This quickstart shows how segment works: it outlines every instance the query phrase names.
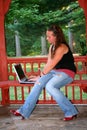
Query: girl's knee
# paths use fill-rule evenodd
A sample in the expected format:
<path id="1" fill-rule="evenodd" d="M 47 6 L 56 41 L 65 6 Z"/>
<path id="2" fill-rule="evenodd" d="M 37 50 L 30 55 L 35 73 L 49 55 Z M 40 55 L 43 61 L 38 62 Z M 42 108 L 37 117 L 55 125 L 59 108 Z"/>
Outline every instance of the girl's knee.
<path id="1" fill-rule="evenodd" d="M 36 87 L 37 85 L 37 89 L 40 88 L 42 89 L 46 86 L 43 84 L 44 83 L 38 80 L 35 84 Z"/>

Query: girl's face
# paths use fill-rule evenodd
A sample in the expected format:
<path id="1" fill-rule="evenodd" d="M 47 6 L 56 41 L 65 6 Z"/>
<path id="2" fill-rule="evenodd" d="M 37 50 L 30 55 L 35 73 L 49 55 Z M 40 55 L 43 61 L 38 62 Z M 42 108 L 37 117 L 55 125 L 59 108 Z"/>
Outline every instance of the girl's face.
<path id="1" fill-rule="evenodd" d="M 56 40 L 56 36 L 54 35 L 52 31 L 47 31 L 46 33 L 46 37 L 47 41 L 51 44 L 55 44 Z"/>

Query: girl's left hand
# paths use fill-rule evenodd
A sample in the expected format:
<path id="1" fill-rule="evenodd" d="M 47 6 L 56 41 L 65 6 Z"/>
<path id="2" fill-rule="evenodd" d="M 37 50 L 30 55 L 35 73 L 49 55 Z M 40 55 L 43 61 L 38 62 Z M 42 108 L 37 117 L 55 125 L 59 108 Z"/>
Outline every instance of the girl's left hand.
<path id="1" fill-rule="evenodd" d="M 29 80 L 32 81 L 36 81 L 41 77 L 39 76 L 31 76 Z"/>

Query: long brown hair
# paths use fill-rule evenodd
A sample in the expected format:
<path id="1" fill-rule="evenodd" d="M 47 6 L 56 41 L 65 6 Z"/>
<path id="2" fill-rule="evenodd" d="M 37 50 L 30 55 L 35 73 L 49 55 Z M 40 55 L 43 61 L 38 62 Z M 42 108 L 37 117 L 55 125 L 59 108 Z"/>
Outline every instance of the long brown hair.
<path id="1" fill-rule="evenodd" d="M 56 50 L 62 43 L 67 44 L 66 40 L 65 39 L 64 34 L 62 30 L 59 26 L 55 25 L 50 26 L 47 30 L 50 31 L 52 31 L 54 36 L 56 37 L 56 41 L 55 46 L 52 46 L 51 51 L 51 57 L 52 59 L 55 54 Z"/>

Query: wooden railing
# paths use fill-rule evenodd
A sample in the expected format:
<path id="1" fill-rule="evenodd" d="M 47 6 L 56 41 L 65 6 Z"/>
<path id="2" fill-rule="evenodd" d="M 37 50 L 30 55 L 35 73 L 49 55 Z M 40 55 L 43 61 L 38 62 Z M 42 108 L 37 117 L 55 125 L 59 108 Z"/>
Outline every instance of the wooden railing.
<path id="1" fill-rule="evenodd" d="M 39 68 L 43 68 L 47 60 L 47 57 L 30 57 L 28 58 L 9 58 L 7 59 L 8 65 L 8 81 L 4 81 L 0 83 L 0 101 L 1 105 L 10 104 L 23 104 L 24 102 L 24 101 L 31 90 L 33 86 L 33 84 L 20 84 L 17 80 L 16 74 L 15 73 L 13 67 L 14 64 L 21 63 L 25 73 L 26 73 L 27 76 L 34 75 L 39 75 L 40 71 Z M 73 83 L 69 84 L 65 87 L 64 87 L 60 90 L 75 104 L 87 104 L 87 93 L 84 93 L 87 91 L 82 91 L 87 89 L 87 56 L 76 56 L 75 58 L 74 56 L 76 66 L 77 68 L 77 72 L 75 77 L 75 81 Z M 42 93 L 40 95 L 38 102 L 40 104 L 54 104 L 56 103 L 51 96 L 47 93 L 45 89 L 43 89 Z"/>

